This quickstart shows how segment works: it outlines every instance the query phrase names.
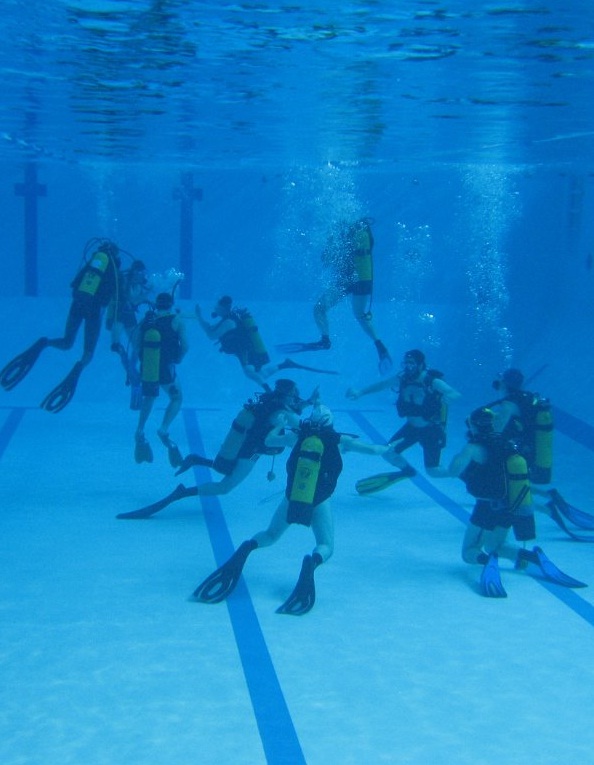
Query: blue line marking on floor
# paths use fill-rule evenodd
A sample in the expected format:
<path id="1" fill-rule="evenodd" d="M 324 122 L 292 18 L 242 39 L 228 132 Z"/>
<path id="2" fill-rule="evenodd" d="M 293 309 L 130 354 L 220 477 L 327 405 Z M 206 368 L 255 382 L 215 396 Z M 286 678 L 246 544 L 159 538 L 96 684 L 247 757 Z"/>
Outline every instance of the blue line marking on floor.
<path id="1" fill-rule="evenodd" d="M 580 419 L 557 407 L 553 407 L 553 413 L 555 428 L 573 440 L 592 451 L 594 451 L 594 427 Z"/>
<path id="2" fill-rule="evenodd" d="M 277 676 L 245 582 L 242 576 L 233 594 L 226 601 L 265 754 L 269 765 L 305 765 L 305 759 Z M 214 496 L 205 496 L 200 498 L 208 531 L 218 567 L 222 565 L 235 550 L 218 498 Z M 184 409 L 182 413 L 191 451 L 200 454 L 204 454 L 204 448 L 195 411 Z M 194 473 L 198 483 L 210 480 L 210 473 L 206 467 L 194 467 Z M 214 608 L 218 606 L 198 605 L 195 607 Z M 205 577 L 211 572 L 204 572 Z"/>
<path id="3" fill-rule="evenodd" d="M 533 576 L 534 580 L 590 624 L 594 627 L 594 606 L 582 598 L 572 589 L 561 586 L 545 580 L 538 576 Z M 465 524 L 468 522 L 469 514 L 460 506 L 444 494 L 425 478 L 418 474 L 410 479 L 424 492 L 452 515 Z M 376 443 L 385 443 L 385 439 L 381 434 L 364 416 L 360 411 L 347 411 L 356 424 L 366 435 L 372 441 Z M 590 427 L 578 420 L 581 426 Z M 591 445 L 594 449 L 594 439 Z"/>
<path id="4" fill-rule="evenodd" d="M 22 420 L 25 412 L 25 408 L 14 408 L 10 410 L 9 414 L 0 430 L 0 458 L 2 457 L 11 439 Z"/>

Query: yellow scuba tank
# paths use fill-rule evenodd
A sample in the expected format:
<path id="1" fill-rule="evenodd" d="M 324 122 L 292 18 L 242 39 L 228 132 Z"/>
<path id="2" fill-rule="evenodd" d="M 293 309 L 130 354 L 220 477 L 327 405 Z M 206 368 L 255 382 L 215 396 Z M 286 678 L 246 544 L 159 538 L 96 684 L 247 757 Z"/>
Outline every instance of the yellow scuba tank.
<path id="1" fill-rule="evenodd" d="M 216 471 L 225 475 L 229 475 L 232 471 L 236 463 L 239 452 L 245 441 L 248 433 L 255 421 L 255 415 L 251 410 L 244 407 L 235 418 L 213 462 L 213 467 Z"/>
<path id="2" fill-rule="evenodd" d="M 157 396 L 158 392 L 160 375 L 161 335 L 157 328 L 151 327 L 144 331 L 142 345 L 141 368 L 141 378 L 145 395 Z"/>
<path id="3" fill-rule="evenodd" d="M 532 504 L 532 500 L 528 472 L 528 468 L 525 458 L 518 454 L 512 454 L 506 458 L 507 486 L 507 499 L 510 510 L 515 513 L 519 512 L 521 508 Z"/>
<path id="4" fill-rule="evenodd" d="M 256 356 L 258 364 L 263 365 L 269 362 L 270 358 L 259 331 L 259 329 L 252 315 L 247 311 L 243 311 L 240 318 L 241 323 L 245 332 L 250 341 L 252 352 Z"/>
<path id="5" fill-rule="evenodd" d="M 373 280 L 372 243 L 371 232 L 367 226 L 363 226 L 356 230 L 353 237 L 354 266 L 358 282 Z"/>
<path id="6" fill-rule="evenodd" d="M 534 445 L 534 459 L 530 471 L 530 478 L 533 483 L 538 484 L 547 484 L 551 482 L 552 478 L 552 460 L 553 438 L 553 429 L 554 425 L 551 409 L 542 407 L 537 413 L 535 420 Z"/>
<path id="7" fill-rule="evenodd" d="M 97 251 L 93 255 L 91 260 L 86 269 L 78 288 L 79 291 L 87 294 L 93 297 L 97 292 L 98 288 L 109 265 L 110 258 L 105 252 Z"/>
<path id="8" fill-rule="evenodd" d="M 289 498 L 290 503 L 297 503 L 311 506 L 313 504 L 319 475 L 324 447 L 322 440 L 317 436 L 307 436 L 301 445 L 292 482 Z"/>

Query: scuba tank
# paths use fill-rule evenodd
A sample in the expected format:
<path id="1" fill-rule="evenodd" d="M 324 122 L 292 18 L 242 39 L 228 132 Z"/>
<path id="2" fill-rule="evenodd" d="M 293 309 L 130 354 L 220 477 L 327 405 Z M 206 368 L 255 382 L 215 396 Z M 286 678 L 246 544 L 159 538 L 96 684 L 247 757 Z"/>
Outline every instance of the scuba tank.
<path id="1" fill-rule="evenodd" d="M 533 483 L 538 484 L 547 484 L 551 482 L 552 478 L 552 464 L 553 430 L 554 426 L 552 413 L 550 407 L 547 402 L 541 399 L 537 404 L 538 408 L 535 419 L 534 430 L 534 458 L 530 470 L 530 478 Z"/>
<path id="2" fill-rule="evenodd" d="M 95 295 L 108 268 L 110 261 L 110 256 L 106 253 L 99 250 L 93 254 L 90 262 L 86 267 L 80 283 L 78 287 L 78 291 L 90 295 L 91 297 Z"/>
<path id="3" fill-rule="evenodd" d="M 505 462 L 507 483 L 507 501 L 511 513 L 518 513 L 524 507 L 532 504 L 527 462 L 520 454 L 515 453 L 508 456 Z"/>
<path id="4" fill-rule="evenodd" d="M 353 233 L 352 241 L 354 266 L 357 279 L 357 282 L 371 282 L 373 279 L 373 269 L 372 254 L 373 240 L 369 226 L 360 222 Z"/>
<path id="5" fill-rule="evenodd" d="M 324 447 L 322 439 L 315 435 L 306 437 L 301 444 L 288 498 L 289 504 L 287 519 L 289 523 L 300 523 L 304 525 L 310 525 L 311 517 L 313 511 L 315 495 L 319 477 Z"/>
<path id="6" fill-rule="evenodd" d="M 253 427 L 256 418 L 254 412 L 244 406 L 233 421 L 230 429 L 225 438 L 213 463 L 213 469 L 224 475 L 230 475 L 236 463 L 239 452 L 246 439 L 248 431 Z"/>
<path id="7" fill-rule="evenodd" d="M 158 395 L 160 375 L 161 343 L 161 334 L 151 322 L 149 321 L 143 331 L 140 359 L 141 367 L 141 380 L 143 384 L 143 391 L 145 395 L 155 396 Z"/>
<path id="8" fill-rule="evenodd" d="M 250 349 L 253 354 L 254 366 L 262 366 L 270 362 L 270 358 L 259 331 L 259 329 L 253 317 L 246 309 L 238 313 L 237 317 L 245 334 L 249 341 Z"/>

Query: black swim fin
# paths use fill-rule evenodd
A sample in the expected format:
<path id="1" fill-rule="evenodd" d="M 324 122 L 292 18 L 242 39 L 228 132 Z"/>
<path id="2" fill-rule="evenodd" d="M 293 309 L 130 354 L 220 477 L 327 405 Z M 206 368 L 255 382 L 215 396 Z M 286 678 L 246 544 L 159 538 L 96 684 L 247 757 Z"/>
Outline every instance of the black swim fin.
<path id="1" fill-rule="evenodd" d="M 29 348 L 11 360 L 0 372 L 0 384 L 5 390 L 10 391 L 20 382 L 24 379 L 31 370 L 42 352 L 48 346 L 48 338 L 43 337 L 38 340 Z"/>
<path id="2" fill-rule="evenodd" d="M 198 465 L 213 468 L 214 460 L 195 454 L 188 454 L 182 461 L 178 470 L 174 473 L 177 476 L 185 472 L 191 468 Z"/>
<path id="3" fill-rule="evenodd" d="M 360 480 L 356 482 L 355 487 L 356 491 L 361 495 L 365 495 L 378 492 L 386 489 L 398 482 L 416 475 L 416 470 L 410 466 L 398 471 L 377 474 Z"/>
<path id="4" fill-rule="evenodd" d="M 315 586 L 314 573 L 316 566 L 314 559 L 311 555 L 306 555 L 303 560 L 299 577 L 296 585 L 292 593 L 282 605 L 276 609 L 276 613 L 298 616 L 308 613 L 313 607 L 315 603 Z"/>
<path id="5" fill-rule="evenodd" d="M 249 554 L 258 546 L 254 540 L 247 540 L 242 543 L 229 560 L 210 575 L 198 586 L 189 600 L 206 603 L 218 603 L 227 598 L 235 588 L 241 576 L 243 568 Z"/>
<path id="6" fill-rule="evenodd" d="M 136 463 L 140 464 L 144 462 L 151 463 L 153 462 L 153 453 L 151 445 L 146 439 L 143 433 L 139 438 L 138 434 L 135 439 L 135 447 L 134 456 Z"/>
<path id="7" fill-rule="evenodd" d="M 118 514 L 115 518 L 122 519 L 148 519 L 174 502 L 187 497 L 197 495 L 197 487 L 186 487 L 180 483 L 171 493 L 162 499 L 150 505 L 137 510 Z"/>
<path id="8" fill-rule="evenodd" d="M 44 399 L 41 404 L 41 408 L 53 413 L 57 413 L 64 409 L 74 396 L 80 375 L 84 367 L 81 362 L 77 362 L 69 373 Z"/>
<path id="9" fill-rule="evenodd" d="M 527 563 L 531 563 L 537 566 L 540 570 L 545 579 L 559 585 L 569 588 L 581 588 L 588 585 L 566 574 L 557 567 L 544 553 L 540 547 L 534 547 L 532 551 L 522 549 L 518 551 L 516 563 L 516 568 L 523 568 Z"/>
<path id="10" fill-rule="evenodd" d="M 275 348 L 279 353 L 284 353 L 291 354 L 303 352 L 326 350 L 330 349 L 331 345 L 330 341 L 322 338 L 321 340 L 312 342 L 298 342 L 276 345 Z"/>
<path id="11" fill-rule="evenodd" d="M 293 360 L 287 358 L 282 362 L 278 366 L 279 370 L 290 369 L 298 369 L 319 373 L 332 375 L 336 375 L 339 373 L 337 371 L 322 369 L 303 365 L 293 361 Z"/>
<path id="12" fill-rule="evenodd" d="M 492 552 L 489 556 L 487 561 L 484 566 L 481 575 L 480 582 L 481 592 L 485 597 L 494 598 L 507 598 L 507 593 L 503 586 L 501 581 L 498 563 L 498 557 L 496 553 Z"/>
<path id="13" fill-rule="evenodd" d="M 168 457 L 170 464 L 173 468 L 179 468 L 183 463 L 183 458 L 177 444 L 172 440 L 168 434 L 158 431 L 158 437 L 168 450 Z"/>

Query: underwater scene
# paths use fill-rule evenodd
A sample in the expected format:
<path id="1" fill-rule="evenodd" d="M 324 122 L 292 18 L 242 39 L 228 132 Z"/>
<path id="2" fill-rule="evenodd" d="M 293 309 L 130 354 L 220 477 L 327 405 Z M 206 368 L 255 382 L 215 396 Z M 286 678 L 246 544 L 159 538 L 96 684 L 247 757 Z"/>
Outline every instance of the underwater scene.
<path id="1" fill-rule="evenodd" d="M 504 3 L 424 0 L 273 3 L 171 0 L 5 0 L 1 8 L 0 196 L 4 255 L 0 260 L 0 472 L 2 477 L 0 758 L 8 765 L 124 765 L 389 763 L 477 765 L 592 761 L 594 582 L 594 366 L 591 355 L 594 320 L 594 7 L 584 0 Z"/>

